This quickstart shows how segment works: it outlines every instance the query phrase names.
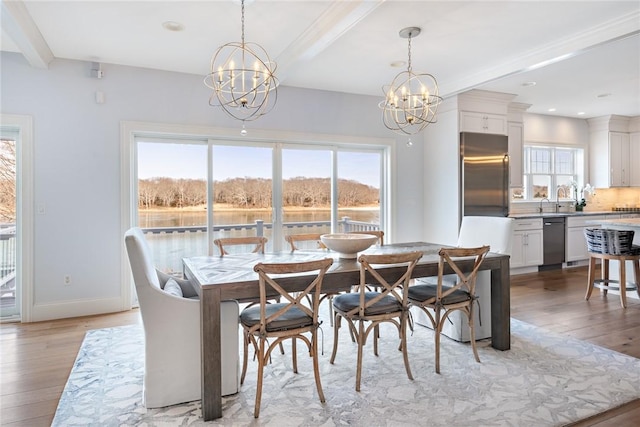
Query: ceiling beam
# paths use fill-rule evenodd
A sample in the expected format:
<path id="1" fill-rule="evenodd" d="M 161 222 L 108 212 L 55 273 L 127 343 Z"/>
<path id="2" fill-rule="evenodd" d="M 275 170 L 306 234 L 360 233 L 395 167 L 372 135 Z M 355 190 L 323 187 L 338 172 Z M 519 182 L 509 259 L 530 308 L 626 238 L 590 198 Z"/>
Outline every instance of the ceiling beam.
<path id="1" fill-rule="evenodd" d="M 47 43 L 21 0 L 13 0 L 11 1 L 1 0 L 0 5 L 0 13 L 2 29 L 12 40 L 32 67 L 47 69 L 49 64 L 54 57 Z"/>
<path id="2" fill-rule="evenodd" d="M 319 18 L 315 21 L 286 48 L 276 59 L 278 66 L 276 73 L 281 84 L 298 61 L 309 61 L 331 45 L 350 29 L 385 2 L 387 0 L 374 0 L 342 1 L 338 0 L 332 2 Z"/>

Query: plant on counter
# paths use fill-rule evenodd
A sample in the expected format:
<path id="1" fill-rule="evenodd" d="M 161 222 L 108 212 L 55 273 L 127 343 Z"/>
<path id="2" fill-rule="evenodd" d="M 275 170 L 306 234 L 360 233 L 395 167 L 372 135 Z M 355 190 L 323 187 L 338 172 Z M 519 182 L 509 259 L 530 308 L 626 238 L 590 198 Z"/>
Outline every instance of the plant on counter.
<path id="1" fill-rule="evenodd" d="M 588 183 L 580 190 L 580 201 L 578 201 L 578 184 L 573 180 L 570 184 L 573 190 L 574 195 L 575 205 L 576 211 L 583 211 L 583 208 L 587 205 L 585 197 L 585 193 L 589 194 L 594 197 L 595 193 L 595 188 Z"/>

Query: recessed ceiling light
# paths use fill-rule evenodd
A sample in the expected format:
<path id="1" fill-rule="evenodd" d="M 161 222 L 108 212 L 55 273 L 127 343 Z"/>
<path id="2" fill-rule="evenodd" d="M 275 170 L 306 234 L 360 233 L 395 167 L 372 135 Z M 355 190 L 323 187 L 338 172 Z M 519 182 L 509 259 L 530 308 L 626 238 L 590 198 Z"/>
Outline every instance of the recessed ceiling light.
<path id="1" fill-rule="evenodd" d="M 550 112 L 555 112 L 556 110 L 556 108 L 551 108 L 547 110 Z"/>
<path id="2" fill-rule="evenodd" d="M 578 112 L 577 115 L 585 115 L 585 112 L 581 111 L 582 112 Z"/>
<path id="3" fill-rule="evenodd" d="M 598 94 L 597 97 L 599 98 L 603 98 L 611 96 L 611 93 L 601 93 L 603 94 Z"/>
<path id="4" fill-rule="evenodd" d="M 175 31 L 173 32 L 183 31 L 185 27 L 184 26 L 184 25 L 178 22 L 174 21 L 166 21 L 162 23 L 163 28 L 164 28 L 169 31 Z"/>
<path id="5" fill-rule="evenodd" d="M 524 87 L 528 87 L 535 86 L 537 83 L 534 81 L 528 81 L 530 82 L 526 82 L 522 83 L 523 88 Z"/>
<path id="6" fill-rule="evenodd" d="M 390 66 L 395 68 L 404 67 L 406 64 L 406 62 L 401 60 L 399 61 L 394 61 L 390 63 Z"/>

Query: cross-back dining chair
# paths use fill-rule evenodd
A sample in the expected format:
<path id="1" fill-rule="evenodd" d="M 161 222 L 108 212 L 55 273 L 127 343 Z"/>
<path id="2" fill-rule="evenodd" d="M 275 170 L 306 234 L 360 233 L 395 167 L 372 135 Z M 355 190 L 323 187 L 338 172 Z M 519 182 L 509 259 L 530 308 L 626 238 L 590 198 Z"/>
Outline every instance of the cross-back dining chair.
<path id="1" fill-rule="evenodd" d="M 466 315 L 470 331 L 470 340 L 475 360 L 480 362 L 476 347 L 474 317 L 475 288 L 477 275 L 480 266 L 489 250 L 489 245 L 476 248 L 442 248 L 439 252 L 438 277 L 437 284 L 420 284 L 409 287 L 406 293 L 410 304 L 422 310 L 430 320 L 434 330 L 435 344 L 435 372 L 440 374 L 440 338 L 443 326 L 452 312 L 461 311 Z M 445 266 L 450 267 L 458 279 L 453 283 L 445 283 Z M 473 258 L 473 266 L 470 271 L 459 266 L 460 260 Z"/>
<path id="2" fill-rule="evenodd" d="M 289 244 L 291 252 L 302 249 L 298 246 L 299 242 L 304 242 L 315 241 L 314 248 L 325 249 L 326 247 L 322 242 L 320 236 L 324 233 L 304 233 L 300 234 L 290 234 L 285 236 L 285 241 Z"/>
<path id="3" fill-rule="evenodd" d="M 266 237 L 260 236 L 249 236 L 245 237 L 235 237 L 219 238 L 214 240 L 213 243 L 217 246 L 221 256 L 228 255 L 229 253 L 227 249 L 231 246 L 253 247 L 250 253 L 264 253 L 266 244 L 268 240 Z"/>
<path id="4" fill-rule="evenodd" d="M 291 263 L 259 263 L 253 268 L 259 275 L 260 297 L 260 304 L 245 308 L 240 315 L 240 322 L 243 328 L 244 354 L 241 385 L 244 381 L 247 367 L 247 350 L 250 342 L 258 349 L 257 355 L 258 369 L 254 415 L 257 419 L 260 411 L 263 377 L 263 371 L 273 349 L 287 339 L 292 339 L 293 372 L 297 374 L 297 360 L 296 341 L 301 340 L 306 344 L 313 361 L 314 376 L 320 401 L 324 403 L 325 399 L 322 388 L 318 363 L 318 354 L 317 331 L 320 324 L 318 316 L 321 289 L 325 273 L 333 263 L 331 257 L 319 260 Z M 277 276 L 295 273 L 306 273 L 314 271 L 318 273 L 306 275 L 308 282 L 303 290 L 294 294 L 290 293 L 278 283 Z M 267 294 L 275 290 L 284 302 L 268 304 Z M 304 303 L 308 296 L 312 302 L 311 308 Z M 270 344 L 268 338 L 276 338 Z M 304 334 L 310 334 L 310 339 Z"/>
<path id="5" fill-rule="evenodd" d="M 238 247 L 247 248 L 253 248 L 249 253 L 257 253 L 264 254 L 266 245 L 268 239 L 263 236 L 247 236 L 243 237 L 235 237 L 219 238 L 214 240 L 214 244 L 218 247 L 221 257 L 230 254 L 227 250 L 232 246 L 238 248 Z M 260 299 L 253 298 L 251 299 L 245 299 L 237 300 L 241 303 L 248 303 L 248 307 L 259 303 Z M 278 296 L 268 299 L 279 302 L 281 297 Z M 285 354 L 284 347 L 280 344 L 280 350 L 281 354 Z M 257 355 L 258 350 L 256 346 L 255 350 Z"/>
<path id="6" fill-rule="evenodd" d="M 409 286 L 412 272 L 419 259 L 424 255 L 421 251 L 396 254 L 361 255 L 358 259 L 360 266 L 360 282 L 358 292 L 341 294 L 333 298 L 334 320 L 334 341 L 330 364 L 334 363 L 336 358 L 338 346 L 338 335 L 341 324 L 341 319 L 345 319 L 350 330 L 356 339 L 357 346 L 356 391 L 360 391 L 362 366 L 363 362 L 363 349 L 369 335 L 373 330 L 374 355 L 378 356 L 377 341 L 379 334 L 379 324 L 387 322 L 397 326 L 400 338 L 400 349 L 403 354 L 404 364 L 408 378 L 413 380 L 408 358 L 406 338 L 409 312 L 407 293 L 402 291 Z M 402 269 L 401 274 L 391 283 L 376 270 L 377 265 L 389 265 L 398 264 Z M 368 291 L 367 286 L 373 284 L 378 291 Z"/>

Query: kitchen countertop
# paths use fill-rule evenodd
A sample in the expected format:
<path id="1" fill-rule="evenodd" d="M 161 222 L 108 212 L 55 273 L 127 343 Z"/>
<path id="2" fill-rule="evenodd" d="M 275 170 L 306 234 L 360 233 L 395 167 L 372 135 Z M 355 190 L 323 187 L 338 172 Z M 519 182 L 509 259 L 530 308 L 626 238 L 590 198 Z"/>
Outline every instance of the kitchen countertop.
<path id="1" fill-rule="evenodd" d="M 640 229 L 640 218 L 626 218 L 622 219 L 601 220 L 597 222 L 605 228 L 609 226 L 637 229 Z"/>
<path id="2" fill-rule="evenodd" d="M 526 213 L 510 214 L 508 217 L 516 219 L 543 218 L 548 217 L 556 217 L 579 216 L 602 215 L 618 215 L 625 212 L 609 211 L 583 211 L 581 212 L 560 212 L 556 213 L 554 212 L 532 213 Z"/>

